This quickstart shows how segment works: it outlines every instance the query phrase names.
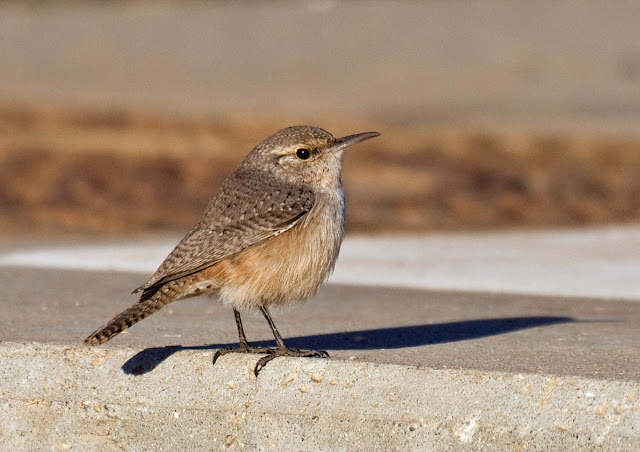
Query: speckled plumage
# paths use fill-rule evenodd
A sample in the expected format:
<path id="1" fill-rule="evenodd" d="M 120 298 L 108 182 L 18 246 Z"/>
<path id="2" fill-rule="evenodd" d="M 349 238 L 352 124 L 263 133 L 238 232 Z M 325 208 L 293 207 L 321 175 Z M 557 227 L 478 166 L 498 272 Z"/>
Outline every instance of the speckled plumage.
<path id="1" fill-rule="evenodd" d="M 273 180 L 268 174 L 248 171 L 240 169 L 228 179 L 211 202 L 203 219 L 188 233 L 163 262 L 149 281 L 135 291 L 142 290 L 142 298 L 149 298 L 159 287 L 168 282 L 210 266 L 225 258 L 243 251 L 296 224 L 313 208 L 315 198 L 311 188 L 288 186 Z"/>
<path id="2" fill-rule="evenodd" d="M 272 305 L 289 304 L 306 299 L 315 292 L 333 269 L 344 233 L 344 195 L 340 178 L 342 154 L 347 146 L 378 135 L 374 133 L 360 134 L 338 139 L 322 129 L 309 126 L 297 126 L 281 130 L 258 145 L 250 152 L 235 173 L 224 182 L 207 207 L 202 219 L 182 240 L 162 263 L 150 280 L 135 291 L 142 291 L 139 302 L 116 317 L 88 337 L 84 342 L 94 345 L 107 341 L 125 329 L 173 301 L 210 292 L 235 309 L 242 346 L 243 334 L 238 309 L 261 309 L 272 324 L 267 308 Z M 301 149 L 308 151 L 310 157 L 300 158 L 297 152 Z"/>

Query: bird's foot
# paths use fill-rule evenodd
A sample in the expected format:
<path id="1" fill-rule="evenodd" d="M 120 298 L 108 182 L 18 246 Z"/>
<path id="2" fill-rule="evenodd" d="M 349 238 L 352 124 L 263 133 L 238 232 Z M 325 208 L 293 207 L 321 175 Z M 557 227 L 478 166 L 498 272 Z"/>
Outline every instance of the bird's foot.
<path id="1" fill-rule="evenodd" d="M 325 351 L 307 350 L 301 350 L 284 347 L 285 348 L 280 348 L 270 349 L 266 356 L 259 359 L 254 369 L 254 373 L 256 377 L 266 364 L 275 358 L 284 356 L 301 357 L 308 357 L 329 358 L 329 354 Z"/>
<path id="2" fill-rule="evenodd" d="M 275 349 L 270 348 L 266 347 L 254 347 L 247 344 L 241 344 L 239 347 L 223 348 L 216 351 L 213 358 L 213 364 L 215 364 L 218 358 L 229 353 L 246 353 L 263 354 L 267 354 L 272 353 Z"/>
<path id="3" fill-rule="evenodd" d="M 301 357 L 311 357 L 328 358 L 329 354 L 325 351 L 305 350 L 301 350 L 284 347 L 282 348 L 255 347 L 248 345 L 240 345 L 239 347 L 219 349 L 214 355 L 213 360 L 214 365 L 219 357 L 229 353 L 246 353 L 263 354 L 267 355 L 258 360 L 254 369 L 254 373 L 256 377 L 266 364 L 275 358 L 284 356 Z"/>

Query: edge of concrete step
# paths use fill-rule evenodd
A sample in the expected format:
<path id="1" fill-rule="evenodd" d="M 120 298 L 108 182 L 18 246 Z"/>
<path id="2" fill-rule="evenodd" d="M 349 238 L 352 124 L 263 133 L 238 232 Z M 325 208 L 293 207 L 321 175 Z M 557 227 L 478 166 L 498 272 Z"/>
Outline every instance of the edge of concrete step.
<path id="1" fill-rule="evenodd" d="M 213 367 L 211 350 L 188 350 L 154 361 L 153 354 L 132 348 L 95 348 L 54 344 L 2 342 L 0 346 L 0 437 L 7 450 L 49 449 L 56 450 L 156 450 L 230 447 L 235 448 L 302 450 L 338 450 L 519 449 L 573 450 L 577 449 L 640 450 L 640 383 L 633 381 L 599 380 L 580 377 L 504 373 L 469 370 L 446 370 L 364 362 L 280 357 L 267 365 L 256 379 L 252 372 L 257 357 L 234 354 L 222 356 Z"/>

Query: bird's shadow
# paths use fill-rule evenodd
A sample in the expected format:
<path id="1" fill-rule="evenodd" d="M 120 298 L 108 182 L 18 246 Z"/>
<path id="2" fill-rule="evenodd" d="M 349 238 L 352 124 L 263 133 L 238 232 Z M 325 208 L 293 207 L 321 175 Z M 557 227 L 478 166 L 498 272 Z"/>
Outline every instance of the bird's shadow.
<path id="1" fill-rule="evenodd" d="M 360 350 L 405 348 L 475 339 L 536 327 L 575 322 L 572 317 L 540 316 L 525 317 L 495 318 L 410 326 L 385 328 L 302 336 L 285 339 L 288 346 L 301 349 L 334 350 Z M 153 370 L 173 354 L 183 350 L 211 350 L 235 346 L 231 342 L 198 346 L 171 346 L 147 348 L 139 352 L 122 365 L 122 369 L 126 374 L 139 375 L 147 373 Z M 261 347 L 275 346 L 275 341 L 257 341 L 250 344 Z"/>

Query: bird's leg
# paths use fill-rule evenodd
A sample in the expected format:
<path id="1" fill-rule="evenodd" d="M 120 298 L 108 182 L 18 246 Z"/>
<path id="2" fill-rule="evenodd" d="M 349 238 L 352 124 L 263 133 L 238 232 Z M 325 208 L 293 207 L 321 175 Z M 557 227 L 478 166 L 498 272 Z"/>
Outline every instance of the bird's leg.
<path id="1" fill-rule="evenodd" d="M 260 371 L 267 363 L 277 357 L 282 356 L 305 357 L 316 357 L 329 358 L 329 354 L 325 351 L 306 350 L 306 351 L 288 348 L 284 342 L 273 321 L 266 307 L 262 306 L 260 309 L 267 321 L 271 329 L 277 344 L 277 348 L 272 350 L 265 356 L 259 359 L 254 369 L 254 373 L 257 377 Z"/>
<path id="2" fill-rule="evenodd" d="M 276 327 L 266 307 L 262 306 L 261 305 L 260 309 L 268 323 L 271 329 L 277 344 L 278 349 L 288 349 L 284 341 Z"/>
<path id="3" fill-rule="evenodd" d="M 233 310 L 237 326 L 239 336 L 239 340 L 240 348 L 246 348 L 248 349 L 249 347 L 243 327 L 240 314 L 238 310 L 234 308 Z"/>
<path id="4" fill-rule="evenodd" d="M 267 321 L 271 329 L 277 344 L 277 348 L 259 347 L 251 346 L 248 342 L 245 335 L 239 311 L 234 308 L 234 314 L 238 330 L 239 340 L 239 347 L 221 349 L 216 352 L 213 358 L 213 363 L 215 363 L 219 357 L 228 353 L 248 353 L 265 354 L 267 355 L 259 359 L 254 369 L 254 374 L 257 376 L 264 366 L 270 361 L 279 356 L 308 357 L 320 357 L 325 358 L 330 357 L 326 351 L 302 350 L 288 348 L 276 327 L 266 307 L 261 307 L 260 309 Z"/>
<path id="5" fill-rule="evenodd" d="M 267 353 L 273 353 L 275 349 L 263 347 L 254 347 L 249 344 L 246 338 L 239 311 L 235 308 L 233 309 L 238 331 L 239 339 L 239 346 L 237 347 L 219 349 L 214 355 L 213 360 L 214 365 L 219 357 L 228 353 L 254 353 L 258 354 Z"/>

